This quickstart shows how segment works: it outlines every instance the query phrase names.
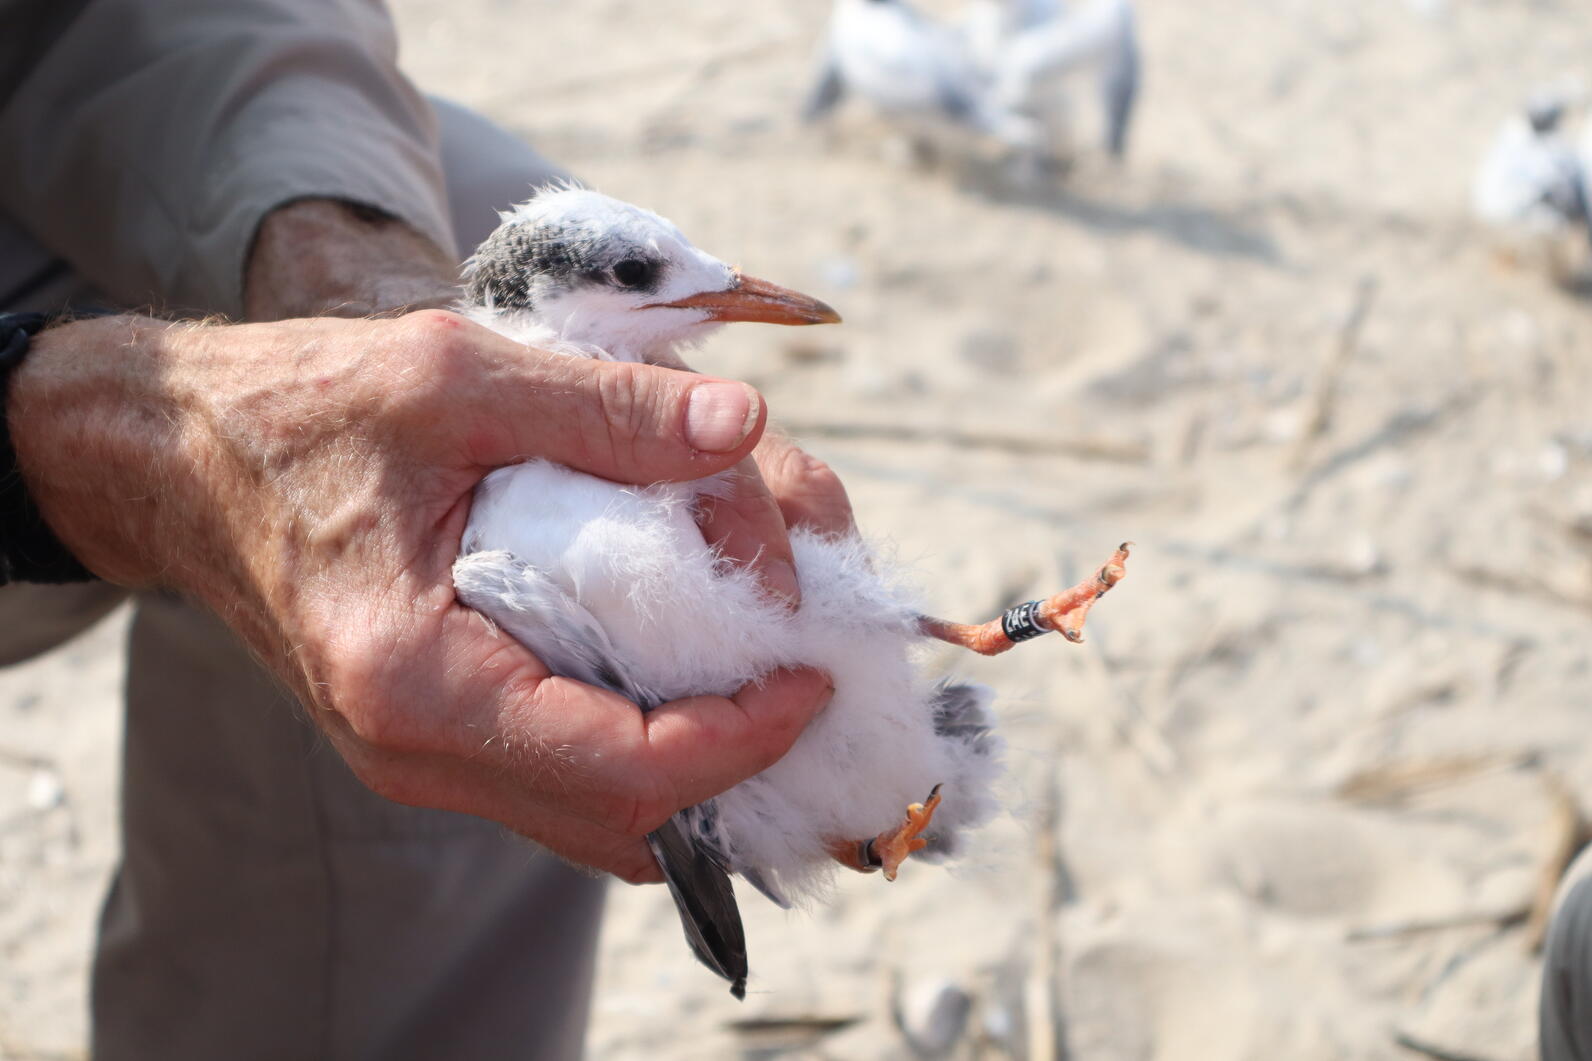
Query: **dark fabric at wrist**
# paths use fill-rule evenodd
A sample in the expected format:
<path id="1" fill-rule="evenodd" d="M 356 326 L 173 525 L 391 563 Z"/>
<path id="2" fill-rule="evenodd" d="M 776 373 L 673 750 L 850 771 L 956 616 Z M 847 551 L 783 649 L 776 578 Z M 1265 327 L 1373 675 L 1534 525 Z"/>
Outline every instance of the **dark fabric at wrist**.
<path id="1" fill-rule="evenodd" d="M 0 585 L 13 582 L 58 583 L 90 581 L 96 578 L 57 540 L 29 495 L 18 466 L 7 423 L 6 400 L 10 376 L 26 355 L 32 338 L 50 322 L 43 314 L 0 314 Z"/>

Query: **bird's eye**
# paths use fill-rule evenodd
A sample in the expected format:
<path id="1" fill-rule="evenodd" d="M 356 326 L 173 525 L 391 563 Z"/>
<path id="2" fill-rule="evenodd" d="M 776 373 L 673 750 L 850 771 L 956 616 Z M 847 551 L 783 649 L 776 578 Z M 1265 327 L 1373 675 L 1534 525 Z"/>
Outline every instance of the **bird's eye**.
<path id="1" fill-rule="evenodd" d="M 623 259 L 612 267 L 613 278 L 620 286 L 628 288 L 644 288 L 652 285 L 656 272 L 655 263 L 639 258 Z"/>

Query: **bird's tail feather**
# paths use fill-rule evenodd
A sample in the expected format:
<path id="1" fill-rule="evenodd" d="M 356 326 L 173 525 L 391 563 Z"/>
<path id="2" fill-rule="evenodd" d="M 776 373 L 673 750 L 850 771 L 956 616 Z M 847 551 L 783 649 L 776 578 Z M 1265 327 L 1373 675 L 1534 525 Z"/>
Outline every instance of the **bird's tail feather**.
<path id="1" fill-rule="evenodd" d="M 678 910 L 687 940 L 698 960 L 731 983 L 731 993 L 738 999 L 744 999 L 748 962 L 744 931 L 729 874 L 721 864 L 689 839 L 675 816 L 647 835 L 648 843 L 659 864 Z"/>

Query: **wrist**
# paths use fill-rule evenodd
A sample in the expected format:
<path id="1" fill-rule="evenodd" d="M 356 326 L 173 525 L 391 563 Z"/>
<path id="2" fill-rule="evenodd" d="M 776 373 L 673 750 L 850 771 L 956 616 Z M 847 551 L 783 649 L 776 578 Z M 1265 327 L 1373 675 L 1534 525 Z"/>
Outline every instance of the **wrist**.
<path id="1" fill-rule="evenodd" d="M 43 516 L 20 471 L 8 421 L 10 382 L 31 350 L 33 338 L 51 322 L 45 315 L 33 313 L 0 314 L 0 586 L 13 582 L 54 583 L 89 581 L 94 576 L 66 549 Z"/>
<path id="2" fill-rule="evenodd" d="M 173 474 L 172 456 L 182 448 L 182 416 L 164 387 L 168 372 L 163 357 L 169 333 L 189 327 L 130 316 L 71 322 L 40 332 L 28 357 L 12 376 L 6 407 L 18 470 L 42 517 L 65 547 L 89 569 L 110 580 L 129 585 L 154 585 L 169 564 L 164 553 L 164 513 L 187 476 Z"/>
<path id="3" fill-rule="evenodd" d="M 457 261 L 403 221 L 369 208 L 330 199 L 305 199 L 283 205 L 267 215 L 258 229 L 246 264 L 244 298 L 246 318 L 258 321 L 325 315 L 358 317 L 409 309 L 444 306 L 457 297 Z"/>

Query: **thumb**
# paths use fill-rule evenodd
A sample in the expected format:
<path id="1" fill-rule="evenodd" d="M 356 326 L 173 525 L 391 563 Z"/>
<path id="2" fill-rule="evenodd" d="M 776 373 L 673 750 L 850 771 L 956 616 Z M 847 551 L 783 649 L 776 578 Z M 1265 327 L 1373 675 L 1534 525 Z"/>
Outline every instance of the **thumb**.
<path id="1" fill-rule="evenodd" d="M 759 393 L 748 384 L 654 366 L 593 360 L 503 343 L 513 348 L 502 373 L 489 373 L 472 423 L 492 427 L 470 433 L 471 458 L 481 465 L 495 467 L 539 456 L 605 479 L 639 484 L 697 479 L 729 468 L 749 454 L 761 436 L 768 415 Z"/>

